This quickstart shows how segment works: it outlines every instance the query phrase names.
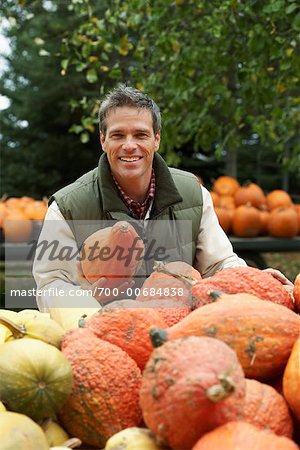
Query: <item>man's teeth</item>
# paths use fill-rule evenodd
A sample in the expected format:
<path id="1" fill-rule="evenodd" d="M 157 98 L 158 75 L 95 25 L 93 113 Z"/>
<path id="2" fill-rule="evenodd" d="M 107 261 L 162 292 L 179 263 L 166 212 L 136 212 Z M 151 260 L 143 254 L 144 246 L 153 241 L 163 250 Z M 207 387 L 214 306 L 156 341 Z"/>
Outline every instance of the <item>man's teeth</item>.
<path id="1" fill-rule="evenodd" d="M 139 157 L 121 157 L 120 159 L 123 161 L 129 162 L 133 162 L 138 160 L 141 158 Z"/>

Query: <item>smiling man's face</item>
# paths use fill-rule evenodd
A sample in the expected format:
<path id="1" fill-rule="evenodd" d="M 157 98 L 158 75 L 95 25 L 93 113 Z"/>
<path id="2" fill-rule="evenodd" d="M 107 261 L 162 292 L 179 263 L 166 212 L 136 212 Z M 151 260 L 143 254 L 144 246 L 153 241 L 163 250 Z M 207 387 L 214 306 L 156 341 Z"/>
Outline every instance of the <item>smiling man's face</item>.
<path id="1" fill-rule="evenodd" d="M 146 109 L 140 109 L 133 107 L 119 107 L 110 111 L 106 118 L 107 127 L 105 136 L 101 132 L 100 137 L 102 147 L 107 156 L 112 172 L 114 176 L 121 186 L 131 181 L 137 180 L 142 176 L 148 186 L 151 177 L 154 152 L 158 150 L 160 142 L 160 133 L 154 134 L 152 116 L 150 111 Z"/>

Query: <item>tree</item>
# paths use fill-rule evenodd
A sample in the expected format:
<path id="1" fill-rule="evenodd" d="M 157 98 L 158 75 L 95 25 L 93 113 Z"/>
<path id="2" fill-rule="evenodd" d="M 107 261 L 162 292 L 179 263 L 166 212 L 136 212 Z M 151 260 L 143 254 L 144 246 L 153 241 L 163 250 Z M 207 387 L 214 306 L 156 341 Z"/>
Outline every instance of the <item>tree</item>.
<path id="1" fill-rule="evenodd" d="M 225 152 L 233 173 L 237 154 L 245 143 L 255 140 L 260 149 L 282 164 L 286 170 L 300 174 L 300 86 L 299 79 L 300 67 L 299 50 L 300 8 L 299 3 L 293 0 L 269 0 L 245 2 L 231 0 L 207 2 L 203 0 L 177 0 L 167 2 L 163 0 L 111 0 L 109 9 L 99 17 L 95 9 L 96 2 L 85 0 L 72 0 L 72 6 L 79 18 L 79 26 L 63 40 L 63 64 L 67 70 L 73 66 L 82 69 L 89 83 L 99 86 L 101 93 L 107 91 L 111 85 L 117 81 L 129 82 L 153 96 L 162 109 L 164 122 L 162 150 L 169 163 L 178 163 L 180 157 L 173 151 L 189 143 L 194 150 L 221 155 Z M 86 104 L 85 114 L 89 117 L 97 102 L 94 95 Z M 253 152 L 253 146 L 247 150 Z"/>
<path id="2" fill-rule="evenodd" d="M 91 88 L 82 74 L 71 70 L 68 79 L 62 76 L 59 52 L 65 27 L 72 29 L 76 26 L 76 19 L 65 2 L 47 2 L 33 1 L 26 3 L 7 0 L 1 3 L 1 10 L 9 20 L 9 26 L 4 30 L 11 43 L 11 52 L 7 58 L 7 68 L 0 77 L 1 92 L 10 99 L 10 106 L 1 113 L 1 126 L 2 168 L 1 193 L 13 196 L 29 195 L 38 198 L 50 194 L 97 164 L 99 152 L 96 129 L 86 120 L 86 125 L 94 134 L 87 147 L 73 134 L 69 133 L 69 129 L 74 122 L 78 120 L 78 112 L 72 112 L 69 100 L 79 92 L 83 96 L 87 94 Z M 43 47 L 47 41 L 47 50 Z"/>

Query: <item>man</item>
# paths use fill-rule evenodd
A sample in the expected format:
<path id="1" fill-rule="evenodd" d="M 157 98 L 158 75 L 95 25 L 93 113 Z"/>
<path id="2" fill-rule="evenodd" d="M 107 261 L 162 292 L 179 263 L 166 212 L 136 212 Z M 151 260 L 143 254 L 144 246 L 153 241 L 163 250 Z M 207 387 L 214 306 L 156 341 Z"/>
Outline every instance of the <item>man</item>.
<path id="1" fill-rule="evenodd" d="M 191 242 L 189 247 L 191 262 L 200 272 L 203 277 L 208 277 L 220 270 L 230 267 L 245 266 L 245 262 L 234 253 L 230 242 L 220 226 L 216 217 L 209 192 L 200 184 L 195 176 L 181 170 L 168 168 L 164 161 L 157 153 L 160 144 L 161 120 L 159 108 L 147 95 L 135 89 L 121 85 L 109 93 L 101 105 L 99 113 L 100 139 L 104 154 L 100 157 L 99 166 L 73 183 L 54 194 L 49 200 L 49 208 L 39 242 L 55 238 L 59 245 L 66 247 L 79 247 L 85 238 L 80 237 L 78 221 L 127 220 L 138 220 L 145 224 L 149 221 L 167 221 L 160 231 L 162 240 L 165 234 L 171 242 L 169 246 L 174 252 L 173 260 L 183 258 L 185 244 L 176 244 L 171 230 L 178 221 L 191 221 Z M 78 288 L 77 297 L 84 288 L 105 287 L 107 279 L 98 279 L 92 286 L 84 283 L 74 257 L 69 261 L 64 258 L 45 258 L 40 259 L 36 257 L 34 265 L 34 275 L 38 290 L 61 289 L 65 292 L 74 292 L 74 286 Z M 114 295 L 108 296 L 102 294 L 82 298 L 80 302 L 92 307 L 108 300 L 114 300 Z M 44 294 L 37 298 L 39 309 L 46 311 L 51 305 L 51 298 Z M 125 289 L 133 285 L 125 281 L 121 287 Z M 287 281 L 284 276 L 277 274 L 283 281 Z"/>

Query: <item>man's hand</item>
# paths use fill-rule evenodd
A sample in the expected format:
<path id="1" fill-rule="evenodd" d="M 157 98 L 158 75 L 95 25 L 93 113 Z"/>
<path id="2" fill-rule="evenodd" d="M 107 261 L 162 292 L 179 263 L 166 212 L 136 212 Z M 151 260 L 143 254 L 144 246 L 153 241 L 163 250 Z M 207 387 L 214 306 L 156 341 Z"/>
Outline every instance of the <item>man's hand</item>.
<path id="1" fill-rule="evenodd" d="M 128 280 L 117 286 L 117 290 L 119 293 L 119 295 L 115 295 L 115 290 L 109 287 L 109 281 L 107 278 L 103 277 L 100 278 L 93 283 L 90 283 L 84 276 L 81 266 L 80 262 L 77 263 L 77 268 L 79 276 L 81 288 L 85 290 L 89 290 L 93 291 L 94 295 L 93 295 L 96 300 L 102 305 L 104 305 L 112 301 L 117 300 L 124 299 L 124 294 L 121 294 L 121 292 L 125 292 L 134 285 L 134 280 Z"/>
<path id="2" fill-rule="evenodd" d="M 284 288 L 290 293 L 293 291 L 293 287 L 294 287 L 293 283 L 287 278 L 286 277 L 283 273 L 276 269 L 270 268 L 266 268 L 268 269 L 264 269 L 264 271 L 269 272 L 271 275 L 282 283 Z"/>

